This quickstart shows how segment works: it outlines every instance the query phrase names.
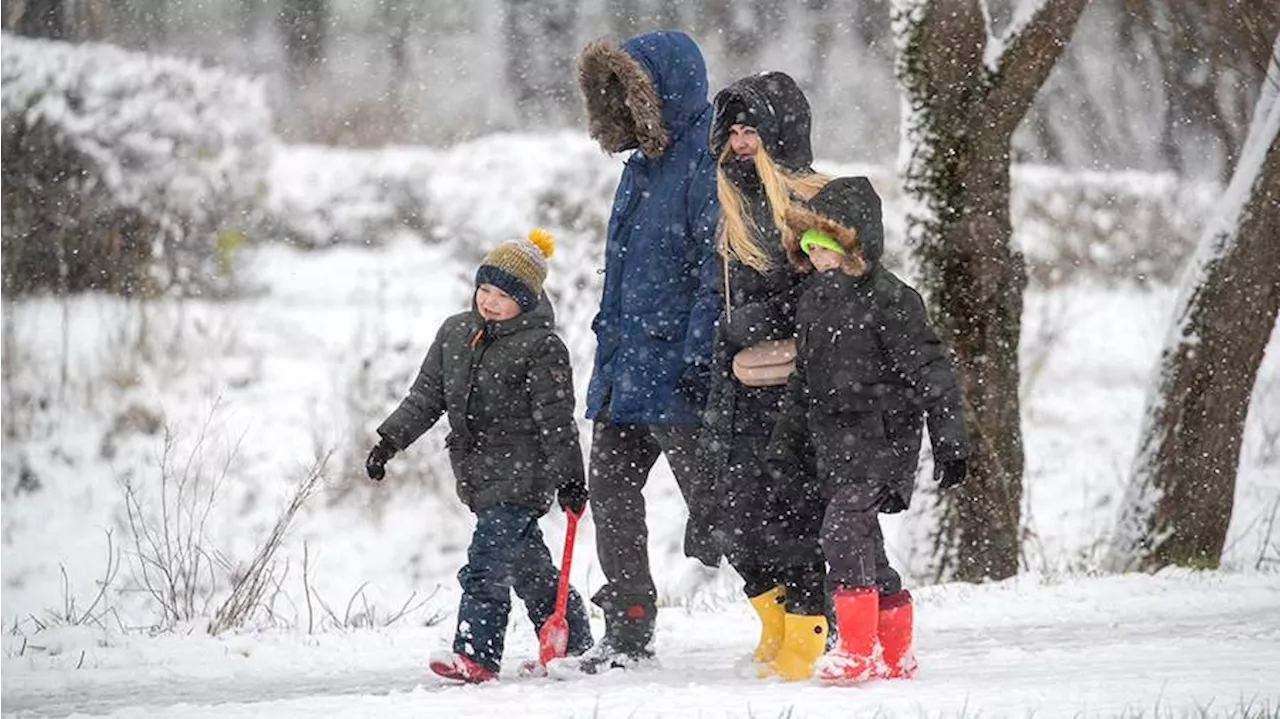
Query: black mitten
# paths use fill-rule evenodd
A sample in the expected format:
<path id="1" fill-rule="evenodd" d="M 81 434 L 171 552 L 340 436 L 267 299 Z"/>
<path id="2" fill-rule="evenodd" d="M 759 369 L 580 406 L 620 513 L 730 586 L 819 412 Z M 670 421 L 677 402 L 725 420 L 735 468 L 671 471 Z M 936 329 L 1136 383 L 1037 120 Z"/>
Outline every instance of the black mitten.
<path id="1" fill-rule="evenodd" d="M 709 366 L 699 363 L 693 363 L 688 365 L 678 379 L 675 388 L 693 408 L 700 410 L 705 406 L 710 388 L 711 378 L 711 371 Z"/>
<path id="2" fill-rule="evenodd" d="M 965 459 L 954 459 L 935 463 L 934 476 L 940 488 L 944 490 L 961 485 L 965 480 L 967 472 L 967 463 Z"/>
<path id="3" fill-rule="evenodd" d="M 385 478 L 385 463 L 396 454 L 396 449 L 383 439 L 371 449 L 365 464 L 367 476 L 372 480 L 380 481 Z"/>
<path id="4" fill-rule="evenodd" d="M 563 511 L 581 515 L 584 510 L 589 498 L 588 489 L 584 483 L 577 481 L 572 481 L 558 487 L 557 500 Z"/>

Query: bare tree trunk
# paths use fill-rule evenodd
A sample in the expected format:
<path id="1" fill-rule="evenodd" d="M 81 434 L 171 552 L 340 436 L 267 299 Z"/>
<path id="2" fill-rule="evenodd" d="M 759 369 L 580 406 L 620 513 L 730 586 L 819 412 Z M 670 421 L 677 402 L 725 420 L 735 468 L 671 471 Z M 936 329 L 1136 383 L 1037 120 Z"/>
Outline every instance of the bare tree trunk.
<path id="1" fill-rule="evenodd" d="M 675 28 L 681 26 L 680 0 L 659 0 L 657 11 L 657 21 L 661 28 Z"/>
<path id="2" fill-rule="evenodd" d="M 639 30 L 644 24 L 642 20 L 643 10 L 641 0 L 614 0 L 610 5 L 610 10 L 607 18 L 611 34 L 617 42 L 622 42 L 637 34 Z"/>
<path id="3" fill-rule="evenodd" d="M 1018 350 L 1026 271 L 1021 255 L 1014 250 L 1009 210 L 1011 137 L 1068 42 L 1087 0 L 1046 0 L 989 47 L 989 23 L 978 0 L 894 0 L 893 24 L 899 51 L 896 70 L 904 93 L 903 188 L 908 197 L 908 240 L 921 261 L 922 283 L 943 336 L 956 355 L 967 402 L 972 442 L 969 482 L 963 491 L 945 496 L 924 492 L 937 503 L 938 522 L 928 568 L 937 580 L 977 581 L 1010 577 L 1018 572 L 1020 552 L 1020 512 L 1024 458 L 1020 422 Z"/>
<path id="4" fill-rule="evenodd" d="M 20 3 L 14 3 L 7 9 L 15 15 L 6 22 L 13 27 L 19 35 L 52 39 L 65 39 L 67 34 L 67 25 L 63 0 L 25 0 Z"/>
<path id="5" fill-rule="evenodd" d="M 890 20 L 891 13 L 889 0 L 853 0 L 853 28 L 857 43 L 887 60 L 892 60 L 894 51 L 893 35 Z"/>
<path id="6" fill-rule="evenodd" d="M 722 53 L 726 67 L 724 73 L 726 77 L 736 79 L 761 70 L 759 57 L 766 48 L 769 39 L 778 37 L 786 19 L 786 9 L 783 3 L 774 3 L 767 0 L 751 0 L 747 2 L 735 2 L 731 0 L 709 0 L 701 6 L 708 25 L 716 29 L 722 40 Z"/>
<path id="7" fill-rule="evenodd" d="M 1259 365 L 1280 311 L 1280 213 L 1280 40 L 1277 36 L 1271 68 L 1216 223 L 1210 228 L 1182 287 L 1171 332 L 1162 351 L 1158 375 L 1150 392 L 1131 484 L 1127 490 L 1109 563 L 1116 570 L 1154 570 L 1165 566 L 1218 567 L 1233 509 L 1237 471 L 1246 417 Z"/>
<path id="8" fill-rule="evenodd" d="M 1270 43 L 1280 25 L 1280 5 L 1271 0 L 1226 0 L 1210 4 L 1195 0 L 1154 0 L 1126 5 L 1126 11 L 1140 19 L 1139 30 L 1150 37 L 1163 77 L 1162 86 L 1166 96 L 1165 118 L 1160 145 L 1165 161 L 1184 175 L 1205 161 L 1188 150 L 1206 142 L 1222 153 L 1221 179 L 1225 182 L 1236 163 L 1258 89 L 1270 57 Z"/>
<path id="9" fill-rule="evenodd" d="M 567 125 L 574 118 L 579 106 L 576 82 L 578 0 L 556 0 L 550 3 L 527 0 L 506 0 L 504 21 L 507 81 L 516 96 L 516 109 L 524 126 L 534 130 L 539 127 Z"/>
<path id="10" fill-rule="evenodd" d="M 133 49 L 147 51 L 165 48 L 168 37 L 169 16 L 167 0 L 94 0 L 90 5 L 103 20 L 106 32 L 114 43 Z"/>
<path id="11" fill-rule="evenodd" d="M 609 31 L 615 41 L 621 42 L 643 32 L 660 29 L 682 28 L 679 0 L 609 0 L 607 18 Z"/>
<path id="12" fill-rule="evenodd" d="M 324 61 L 329 13 L 327 0 L 284 0 L 278 16 L 278 25 L 291 79 L 296 85 L 305 86 L 309 81 L 312 71 Z"/>
<path id="13" fill-rule="evenodd" d="M 388 142 L 404 142 L 406 138 L 408 109 L 406 99 L 406 90 L 409 86 L 413 76 L 411 64 L 410 40 L 420 17 L 420 11 L 416 4 L 400 4 L 386 3 L 378 9 L 380 32 L 385 38 L 384 46 L 390 66 L 386 89 L 381 99 L 381 111 L 369 118 L 370 122 L 380 125 L 377 129 L 380 136 Z"/>
<path id="14" fill-rule="evenodd" d="M 824 90 L 835 27 L 834 19 L 831 14 L 831 0 L 807 0 L 806 5 L 811 38 L 809 45 L 808 76 L 806 84 L 811 105 L 820 106 L 826 102 Z"/>
<path id="15" fill-rule="evenodd" d="M 70 14 L 65 18 L 67 26 L 67 35 L 77 41 L 102 41 L 108 38 L 111 24 L 112 9 L 107 0 L 80 0 L 71 5 L 68 9 Z"/>
<path id="16" fill-rule="evenodd" d="M 262 18 L 264 9 L 258 0 L 239 0 L 236 6 L 234 17 L 235 28 L 238 36 L 244 43 L 250 43 L 257 32 Z"/>

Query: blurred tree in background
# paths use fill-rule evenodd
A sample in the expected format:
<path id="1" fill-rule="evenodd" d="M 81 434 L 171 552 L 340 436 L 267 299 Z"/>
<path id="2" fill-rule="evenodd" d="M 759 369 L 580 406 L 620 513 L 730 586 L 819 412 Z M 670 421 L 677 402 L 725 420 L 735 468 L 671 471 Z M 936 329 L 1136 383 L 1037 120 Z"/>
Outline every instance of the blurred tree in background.
<path id="1" fill-rule="evenodd" d="M 896 157 L 901 100 L 894 79 L 888 0 L 726 1 L 610 0 L 343 0 L 237 0 L 212 4 L 171 0 L 1 0 L 7 30 L 31 36 L 108 41 L 130 48 L 192 57 L 270 79 L 278 132 L 288 140 L 359 146 L 405 143 L 444 144 L 489 132 L 536 128 L 581 127 L 574 66 L 578 52 L 588 41 L 606 35 L 621 39 L 652 28 L 677 27 L 691 31 L 706 52 L 713 90 L 745 74 L 773 67 L 797 76 L 813 100 L 817 154 L 824 159 L 889 163 Z M 1066 51 L 1013 139 L 1014 160 L 1054 164 L 1071 168 L 1172 170 L 1190 177 L 1223 181 L 1229 176 L 1260 86 L 1265 57 L 1251 62 L 1244 56 L 1258 45 L 1239 38 L 1266 32 L 1253 18 L 1280 11 L 1272 0 L 1095 0 L 1082 16 L 1080 38 Z M 984 5 L 996 28 L 1013 19 L 1019 0 L 988 0 Z"/>
<path id="2" fill-rule="evenodd" d="M 505 74 L 518 114 L 529 116 L 520 123 L 525 130 L 535 130 L 545 126 L 559 127 L 574 123 L 582 114 L 578 112 L 576 63 L 578 48 L 575 43 L 579 0 L 505 0 L 504 33 L 506 51 Z"/>
<path id="3" fill-rule="evenodd" d="M 50 39 L 64 39 L 67 34 L 67 23 L 62 0 L 24 0 L 20 2 L 7 2 L 4 7 L 6 16 L 5 25 L 24 35 Z M 11 5 L 16 7 L 11 11 Z"/>

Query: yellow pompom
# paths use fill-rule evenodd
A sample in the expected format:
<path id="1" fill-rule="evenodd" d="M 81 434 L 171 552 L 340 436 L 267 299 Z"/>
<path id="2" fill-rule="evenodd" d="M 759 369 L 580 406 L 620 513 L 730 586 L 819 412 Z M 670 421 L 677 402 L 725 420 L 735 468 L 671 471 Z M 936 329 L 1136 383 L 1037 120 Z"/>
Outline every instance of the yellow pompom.
<path id="1" fill-rule="evenodd" d="M 555 240 L 553 236 L 548 230 L 541 228 L 536 228 L 528 233 L 528 239 L 536 245 L 542 252 L 545 257 L 551 257 L 554 251 Z"/>

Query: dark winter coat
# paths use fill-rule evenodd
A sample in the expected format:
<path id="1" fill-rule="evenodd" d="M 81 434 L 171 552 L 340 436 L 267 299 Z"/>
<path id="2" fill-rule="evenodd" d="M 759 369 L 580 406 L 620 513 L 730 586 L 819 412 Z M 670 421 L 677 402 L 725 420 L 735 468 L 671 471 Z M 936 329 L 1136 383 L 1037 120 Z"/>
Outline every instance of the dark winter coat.
<path id="1" fill-rule="evenodd" d="M 727 158 L 726 176 L 735 184 L 758 232 L 757 243 L 770 259 L 769 269 L 760 272 L 730 256 L 725 264 L 728 275 L 728 301 L 718 327 L 703 446 L 715 480 L 727 555 L 734 564 L 766 561 L 776 565 L 820 561 L 820 549 L 816 540 L 822 517 L 822 505 L 811 461 L 803 461 L 780 472 L 770 473 L 765 451 L 785 394 L 785 387 L 747 387 L 732 376 L 732 356 L 744 348 L 763 341 L 793 337 L 798 290 L 806 276 L 790 264 L 768 202 L 751 161 Z M 712 154 L 720 158 L 733 123 L 755 126 L 764 149 L 776 163 L 794 173 L 811 172 L 812 153 L 809 140 L 810 110 L 807 100 L 791 77 L 776 71 L 743 78 L 716 94 L 711 139 Z"/>
<path id="2" fill-rule="evenodd" d="M 861 251 L 868 267 L 862 275 L 852 276 L 839 269 L 813 275 L 807 282 L 797 308 L 797 368 L 788 385 L 785 421 L 779 422 L 778 439 L 802 423 L 814 444 L 819 470 L 830 492 L 840 484 L 871 481 L 882 484 L 887 494 L 881 511 L 901 511 L 910 505 L 922 434 L 923 417 L 927 419 L 935 461 L 965 458 L 969 453 L 961 389 L 946 351 L 930 323 L 923 300 L 917 292 L 879 264 L 883 243 L 880 200 L 865 177 L 835 179 L 814 196 L 807 209 L 789 212 L 787 220 L 798 235 L 815 226 L 834 236 L 850 253 Z M 787 250 L 797 267 L 811 265 L 796 245 Z"/>
<path id="3" fill-rule="evenodd" d="M 731 352 L 763 341 L 793 336 L 796 289 L 805 275 L 790 264 L 768 202 L 751 161 L 731 158 L 724 161 L 726 174 L 737 186 L 758 232 L 757 243 L 769 256 L 771 267 L 762 273 L 730 257 L 728 261 L 729 283 L 729 317 L 722 320 L 723 335 Z M 719 157 L 728 141 L 730 127 L 734 124 L 749 124 L 756 128 L 763 148 L 778 165 L 792 173 L 811 173 L 810 108 L 807 100 L 795 81 L 784 73 L 772 71 L 743 78 L 718 93 L 715 99 L 711 141 L 712 155 Z"/>
<path id="4" fill-rule="evenodd" d="M 399 451 L 408 447 L 447 413 L 451 431 L 446 441 L 460 499 L 475 512 L 500 504 L 522 505 L 546 513 L 559 485 L 584 482 L 583 461 L 574 416 L 574 396 L 569 353 L 554 329 L 554 315 L 546 296 L 535 308 L 504 322 L 485 322 L 475 309 L 449 317 L 439 330 L 405 399 L 376 431 Z"/>
<path id="5" fill-rule="evenodd" d="M 696 43 L 682 32 L 660 31 L 637 36 L 619 48 L 602 40 L 587 47 L 580 65 L 580 80 L 587 103 L 591 133 L 609 153 L 638 149 L 628 158 L 615 193 L 605 249 L 605 274 L 599 311 L 591 325 L 598 341 L 587 398 L 587 417 L 596 419 L 608 405 L 608 419 L 619 424 L 698 424 L 701 392 L 685 393 L 675 391 L 681 377 L 704 377 L 711 358 L 712 334 L 719 303 L 719 276 L 713 249 L 714 226 L 718 215 L 713 162 L 706 149 L 710 117 L 705 64 Z"/>

